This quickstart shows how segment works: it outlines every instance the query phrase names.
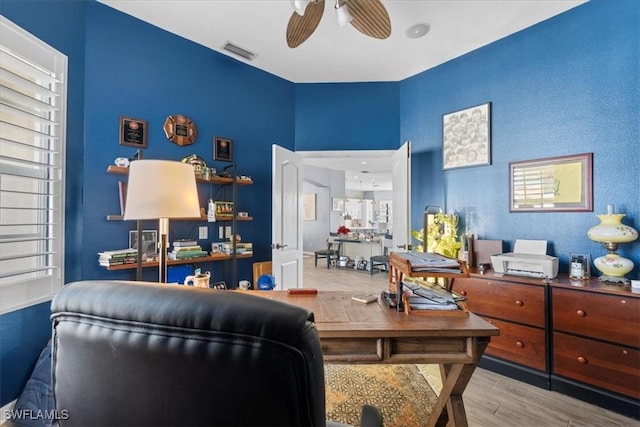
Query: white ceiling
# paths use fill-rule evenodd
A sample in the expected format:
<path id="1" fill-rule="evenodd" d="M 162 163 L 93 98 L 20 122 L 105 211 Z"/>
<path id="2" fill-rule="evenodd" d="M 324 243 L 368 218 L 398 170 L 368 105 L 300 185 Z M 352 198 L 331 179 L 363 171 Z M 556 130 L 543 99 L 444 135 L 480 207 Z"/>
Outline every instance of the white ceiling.
<path id="1" fill-rule="evenodd" d="M 373 39 L 362 34 L 350 25 L 338 28 L 333 10 L 334 0 L 326 0 L 324 14 L 318 27 L 308 40 L 295 49 L 288 48 L 286 41 L 286 28 L 293 11 L 289 0 L 97 0 L 102 3 L 161 28 L 280 77 L 296 83 L 382 81 L 399 81 L 455 58 L 582 4 L 586 0 L 382 0 L 390 16 L 392 31 L 391 36 L 384 40 Z M 221 49 L 227 41 L 258 54 L 251 62 Z M 417 39 L 408 38 L 406 32 L 411 26 L 419 23 L 429 23 L 431 30 L 424 37 Z M 372 168 L 361 168 L 360 160 L 348 157 L 348 175 Z M 366 181 L 359 177 L 347 185 L 358 190 Z M 331 162 L 335 169 L 337 164 L 335 157 Z"/>

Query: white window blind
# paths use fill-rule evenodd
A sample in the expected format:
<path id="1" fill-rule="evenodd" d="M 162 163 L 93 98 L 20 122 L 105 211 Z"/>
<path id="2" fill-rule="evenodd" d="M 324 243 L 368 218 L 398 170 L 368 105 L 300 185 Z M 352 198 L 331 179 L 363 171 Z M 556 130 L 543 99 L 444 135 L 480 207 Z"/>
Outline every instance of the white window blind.
<path id="1" fill-rule="evenodd" d="M 49 300 L 62 285 L 64 278 L 64 181 L 67 57 L 0 15 L 0 314 Z"/>

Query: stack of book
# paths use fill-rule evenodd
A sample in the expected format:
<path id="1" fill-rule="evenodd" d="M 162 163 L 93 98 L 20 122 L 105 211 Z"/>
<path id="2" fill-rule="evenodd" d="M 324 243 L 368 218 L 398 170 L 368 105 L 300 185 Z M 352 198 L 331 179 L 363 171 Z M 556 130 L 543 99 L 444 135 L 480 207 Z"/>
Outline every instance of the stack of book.
<path id="1" fill-rule="evenodd" d="M 253 254 L 252 243 L 244 243 L 236 242 L 236 254 Z M 230 256 L 233 252 L 233 242 L 226 242 L 221 245 L 222 252 Z"/>
<path id="2" fill-rule="evenodd" d="M 168 254 L 168 258 L 174 260 L 175 260 L 204 257 L 208 256 L 207 252 L 202 250 L 201 246 L 197 244 L 197 241 L 193 240 L 178 240 L 173 243 L 173 250 Z"/>
<path id="3" fill-rule="evenodd" d="M 99 265 L 107 267 L 116 265 L 136 263 L 137 261 L 137 249 L 127 248 L 128 249 L 113 250 L 109 251 L 99 252 Z"/>

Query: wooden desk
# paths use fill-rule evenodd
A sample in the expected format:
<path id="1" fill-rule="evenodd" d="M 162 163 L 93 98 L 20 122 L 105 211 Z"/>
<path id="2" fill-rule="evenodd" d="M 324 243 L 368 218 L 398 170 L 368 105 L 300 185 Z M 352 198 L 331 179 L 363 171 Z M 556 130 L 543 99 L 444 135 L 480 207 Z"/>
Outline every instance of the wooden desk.
<path id="1" fill-rule="evenodd" d="M 470 312 L 468 316 L 419 316 L 409 315 L 384 307 L 380 301 L 368 304 L 352 301 L 352 292 L 320 292 L 316 295 L 290 295 L 285 291 L 257 291 L 257 295 L 307 308 L 314 313 L 325 361 L 337 363 L 386 363 L 405 364 L 410 363 L 439 364 L 443 382 L 443 388 L 428 421 L 428 426 L 446 426 L 448 419 L 452 426 L 468 426 L 462 395 L 491 337 L 500 334 L 497 328 Z"/>

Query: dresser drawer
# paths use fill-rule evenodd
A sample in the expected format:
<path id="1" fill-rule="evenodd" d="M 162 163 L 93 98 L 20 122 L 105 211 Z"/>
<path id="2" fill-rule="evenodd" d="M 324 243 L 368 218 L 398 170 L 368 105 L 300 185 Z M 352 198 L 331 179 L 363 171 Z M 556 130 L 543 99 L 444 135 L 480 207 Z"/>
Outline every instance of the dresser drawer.
<path id="1" fill-rule="evenodd" d="M 552 288 L 553 314 L 553 329 L 622 344 L 633 347 L 640 347 L 640 299 L 620 296 Z"/>
<path id="2" fill-rule="evenodd" d="M 526 285 L 490 280 L 471 278 L 455 279 L 454 284 L 454 290 L 467 297 L 467 306 L 470 311 L 479 314 L 541 327 L 545 327 L 545 287 L 541 286 Z"/>
<path id="3" fill-rule="evenodd" d="M 553 348 L 553 373 L 574 379 L 578 381 L 596 386 L 635 398 L 640 400 L 640 351 L 623 346 L 608 344 L 556 332 L 553 336 L 554 341 Z"/>
<path id="4" fill-rule="evenodd" d="M 545 333 L 543 329 L 520 325 L 494 319 L 484 318 L 487 321 L 500 329 L 500 335 L 492 337 L 485 353 L 539 370 L 546 371 L 545 356 Z"/>

